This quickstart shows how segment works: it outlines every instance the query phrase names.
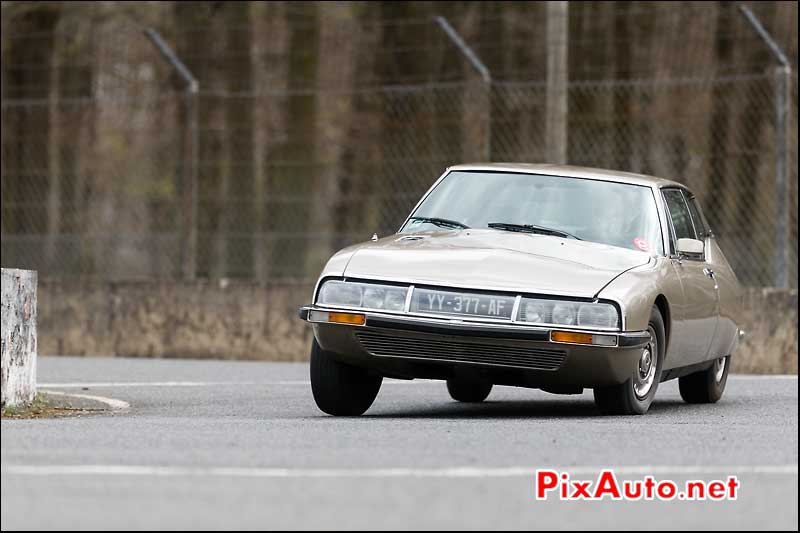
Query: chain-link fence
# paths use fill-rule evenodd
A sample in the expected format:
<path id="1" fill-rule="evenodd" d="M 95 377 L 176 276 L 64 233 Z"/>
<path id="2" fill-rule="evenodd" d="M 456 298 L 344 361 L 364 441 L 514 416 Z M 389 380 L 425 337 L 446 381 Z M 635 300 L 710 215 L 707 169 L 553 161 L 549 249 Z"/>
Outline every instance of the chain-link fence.
<path id="1" fill-rule="evenodd" d="M 139 47 L 136 53 L 148 57 L 95 63 L 92 85 L 84 90 L 78 75 L 71 91 L 21 96 L 5 90 L 2 102 L 2 265 L 36 269 L 44 278 L 179 279 L 189 270 L 199 277 L 232 277 L 269 281 L 313 279 L 331 253 L 347 244 L 394 232 L 420 196 L 449 164 L 486 160 L 487 151 L 492 161 L 546 162 L 546 86 L 543 82 L 473 81 L 435 82 L 416 85 L 241 88 L 201 86 L 198 95 L 170 88 L 169 69 L 152 47 Z M 797 286 L 797 76 L 790 76 L 789 125 L 785 140 L 776 135 L 779 74 L 767 69 L 762 74 L 631 80 L 571 81 L 568 90 L 568 161 L 573 164 L 655 174 L 687 183 L 699 197 L 712 226 L 743 283 L 753 286 L 773 286 L 780 257 L 787 260 L 790 286 Z M 781 189 L 776 178 L 781 146 L 786 146 L 787 185 Z M 787 198 L 788 217 L 780 217 L 777 199 Z M 191 134 L 198 138 L 196 156 L 188 147 Z M 146 38 L 138 31 L 127 40 Z"/>
<path id="2" fill-rule="evenodd" d="M 395 230 L 416 201 L 448 164 L 482 160 L 489 116 L 492 161 L 545 162 L 545 87 L 539 83 L 494 83 L 490 96 L 484 83 L 467 82 L 334 93 L 311 92 L 222 95 L 200 93 L 198 105 L 201 109 L 196 262 L 199 277 L 312 278 L 332 251 L 345 245 Z M 60 102 L 4 100 L 2 104 L 2 264 L 33 268 L 50 277 L 165 278 L 181 276 L 183 144 L 183 92 L 133 99 L 79 99 Z M 748 285 L 772 285 L 777 247 L 775 105 L 775 75 L 765 75 L 725 79 L 576 83 L 569 87 L 569 161 L 574 164 L 648 173 L 684 181 L 696 192 L 739 277 Z M 792 287 L 797 285 L 797 153 L 796 120 L 791 121 L 788 153 L 790 230 L 785 243 Z M 797 78 L 792 79 L 792 118 L 797 114 Z"/>

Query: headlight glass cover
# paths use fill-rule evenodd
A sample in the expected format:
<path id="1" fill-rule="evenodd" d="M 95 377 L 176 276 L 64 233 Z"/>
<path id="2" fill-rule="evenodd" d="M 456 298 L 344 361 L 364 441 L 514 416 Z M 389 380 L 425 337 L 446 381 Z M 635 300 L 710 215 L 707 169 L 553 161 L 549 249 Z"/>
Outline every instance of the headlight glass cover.
<path id="1" fill-rule="evenodd" d="M 619 314 L 616 307 L 610 303 L 596 302 L 572 302 L 574 301 L 522 297 L 516 321 L 533 324 L 581 327 L 586 328 L 619 329 L 620 323 Z M 321 286 L 316 303 L 322 305 L 400 312 L 404 311 L 408 287 L 370 283 L 353 282 L 338 280 L 327 280 Z"/>
<path id="2" fill-rule="evenodd" d="M 619 328 L 619 315 L 616 308 L 608 303 L 594 302 L 590 303 L 528 298 L 523 298 L 520 305 L 518 321 L 531 323 L 568 326 L 575 326 L 592 328 L 615 329 Z"/>
<path id="3" fill-rule="evenodd" d="M 367 309 L 395 311 L 403 311 L 408 288 L 395 286 L 368 283 L 348 282 L 337 280 L 330 280 L 323 283 L 316 303 L 324 305 L 355 307 Z"/>

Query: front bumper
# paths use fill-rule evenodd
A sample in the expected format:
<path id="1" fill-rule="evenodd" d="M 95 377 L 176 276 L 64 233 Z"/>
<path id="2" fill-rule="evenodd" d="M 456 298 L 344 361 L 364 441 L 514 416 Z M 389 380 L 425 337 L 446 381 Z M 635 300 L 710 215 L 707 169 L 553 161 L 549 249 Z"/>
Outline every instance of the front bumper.
<path id="1" fill-rule="evenodd" d="M 364 325 L 348 325 L 314 321 L 315 311 L 353 313 L 353 309 L 343 310 L 326 307 L 307 306 L 300 309 L 300 318 L 313 324 L 315 338 L 322 348 L 344 362 L 371 369 L 391 377 L 446 379 L 460 373 L 482 374 L 494 383 L 555 389 L 576 389 L 617 384 L 626 381 L 636 370 L 642 347 L 650 340 L 648 332 L 572 331 L 615 337 L 615 346 L 604 346 L 564 343 L 551 340 L 552 331 L 570 331 L 569 328 L 554 328 L 513 323 L 486 322 L 392 314 L 364 311 L 356 311 L 367 316 Z"/>

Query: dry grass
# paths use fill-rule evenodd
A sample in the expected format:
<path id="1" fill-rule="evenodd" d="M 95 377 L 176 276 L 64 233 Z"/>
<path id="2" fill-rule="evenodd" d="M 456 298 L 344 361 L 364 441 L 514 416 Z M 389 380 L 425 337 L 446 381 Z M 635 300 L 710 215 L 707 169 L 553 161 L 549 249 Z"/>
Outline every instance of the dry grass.
<path id="1" fill-rule="evenodd" d="M 76 405 L 72 403 L 68 397 L 56 396 L 50 396 L 46 394 L 39 394 L 30 405 L 10 406 L 4 406 L 0 412 L 0 418 L 5 419 L 30 419 L 74 417 L 89 414 L 94 414 L 107 411 L 107 408 L 97 407 L 88 407 L 84 402 L 80 402 L 85 405 Z"/>

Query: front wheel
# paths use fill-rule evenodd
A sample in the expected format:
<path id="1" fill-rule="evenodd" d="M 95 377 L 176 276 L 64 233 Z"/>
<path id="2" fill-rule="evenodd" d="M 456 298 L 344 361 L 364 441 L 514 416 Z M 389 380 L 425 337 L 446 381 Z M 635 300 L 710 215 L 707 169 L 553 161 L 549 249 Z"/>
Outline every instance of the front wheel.
<path id="1" fill-rule="evenodd" d="M 328 414 L 336 416 L 358 416 L 366 412 L 376 398 L 382 383 L 382 376 L 373 374 L 364 369 L 352 366 L 336 360 L 332 355 L 321 348 L 315 339 L 312 345 L 310 365 L 310 377 L 313 396 L 319 409 Z"/>
<path id="2" fill-rule="evenodd" d="M 684 401 L 691 404 L 716 403 L 722 396 L 726 385 L 730 364 L 730 356 L 725 356 L 715 360 L 711 367 L 705 370 L 687 375 L 683 377 L 679 378 L 679 388 L 680 394 Z"/>
<path id="3" fill-rule="evenodd" d="M 622 384 L 606 387 L 594 388 L 594 395 L 595 403 L 602 413 L 612 415 L 632 415 L 643 414 L 647 412 L 655 396 L 661 377 L 665 347 L 665 329 L 663 319 L 659 310 L 654 306 L 651 311 L 648 328 L 650 340 L 641 350 L 636 370 L 631 378 Z"/>

